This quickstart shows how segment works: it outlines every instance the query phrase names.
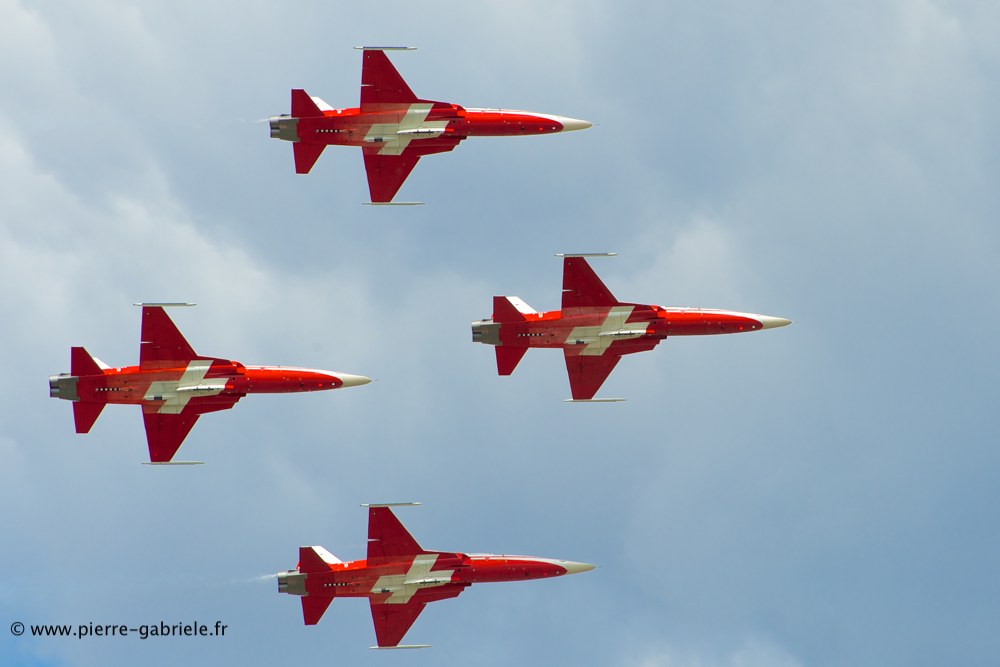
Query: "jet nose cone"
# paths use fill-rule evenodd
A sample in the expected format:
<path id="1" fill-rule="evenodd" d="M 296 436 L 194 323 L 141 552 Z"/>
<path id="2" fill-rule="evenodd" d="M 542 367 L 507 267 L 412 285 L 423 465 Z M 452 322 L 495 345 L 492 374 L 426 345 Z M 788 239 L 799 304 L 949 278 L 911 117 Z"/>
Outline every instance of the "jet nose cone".
<path id="1" fill-rule="evenodd" d="M 789 325 L 792 321 L 784 318 L 767 316 L 761 316 L 757 319 L 761 322 L 763 329 L 776 328 Z"/>
<path id="2" fill-rule="evenodd" d="M 564 117 L 559 117 L 559 121 L 563 127 L 562 131 L 569 131 L 586 129 L 592 127 L 592 123 L 582 120 Z"/>
<path id="3" fill-rule="evenodd" d="M 566 574 L 571 574 L 589 571 L 595 568 L 594 564 L 567 561 L 563 561 L 560 565 L 566 569 Z"/>
<path id="4" fill-rule="evenodd" d="M 338 373 L 336 376 L 342 383 L 342 387 L 351 387 L 364 385 L 369 383 L 373 380 L 364 376 Z"/>

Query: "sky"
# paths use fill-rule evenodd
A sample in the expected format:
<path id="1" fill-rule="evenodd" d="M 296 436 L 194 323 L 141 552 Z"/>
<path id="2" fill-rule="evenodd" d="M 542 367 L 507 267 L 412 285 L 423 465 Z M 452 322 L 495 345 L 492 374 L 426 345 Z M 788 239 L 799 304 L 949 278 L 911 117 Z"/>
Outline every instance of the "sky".
<path id="1" fill-rule="evenodd" d="M 995 330 L 1000 326 L 1000 135 L 1000 6 L 971 0 L 637 2 L 369 3 L 222 1 L 40 3 L 0 0 L 0 336 L 5 380 L 0 386 L 0 569 L 0 664 L 42 666 L 329 663 L 684 667 L 993 665 L 1000 650 L 1000 559 Z M 110 406 L 87 436 L 74 434 L 70 405 L 46 397 L 46 376 L 69 370 L 69 346 L 81 345 L 113 366 L 137 363 L 140 301 L 196 301 L 170 315 L 198 352 L 252 363 L 298 365 L 366 375 L 377 381 L 344 391 L 244 398 L 233 410 L 202 418 L 179 454 L 204 466 L 149 467 L 139 409 Z M 357 105 L 362 43 L 418 46 L 390 57 L 418 96 L 470 106 L 525 109 L 591 120 L 588 131 L 532 138 L 471 138 L 451 153 L 424 158 L 398 195 L 423 207 L 369 207 L 360 150 L 330 147 L 307 177 L 294 174 L 290 145 L 268 138 L 267 116 L 288 112 L 289 88 L 302 87 L 338 108 Z M 472 343 L 468 322 L 489 316 L 493 294 L 517 295 L 540 311 L 559 305 L 562 252 L 620 252 L 593 265 L 618 298 L 632 302 L 724 308 L 790 318 L 793 326 L 748 335 L 667 340 L 650 353 L 625 358 L 600 392 L 626 403 L 572 405 L 560 353 L 531 350 L 511 377 L 497 377 L 492 349 Z M 365 554 L 366 502 L 423 501 L 398 513 L 420 543 L 432 549 L 525 554 L 597 563 L 594 572 L 540 582 L 479 586 L 427 608 L 406 637 L 430 650 L 378 653 L 365 600 L 336 600 L 318 626 L 303 627 L 297 599 L 277 593 L 272 573 L 294 567 L 299 545 L 319 544 L 346 561 Z M 8 624 L 217 622 L 229 625 L 225 638 L 15 638 Z"/>

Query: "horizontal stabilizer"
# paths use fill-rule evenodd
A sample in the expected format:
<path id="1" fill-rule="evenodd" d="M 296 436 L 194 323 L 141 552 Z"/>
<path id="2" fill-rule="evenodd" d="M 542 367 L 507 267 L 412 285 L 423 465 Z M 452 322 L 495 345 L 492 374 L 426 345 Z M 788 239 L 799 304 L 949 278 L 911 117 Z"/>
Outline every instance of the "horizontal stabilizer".
<path id="1" fill-rule="evenodd" d="M 316 597 L 307 595 L 301 598 L 303 618 L 306 625 L 316 625 L 322 617 L 332 601 L 334 597 Z"/>
<path id="2" fill-rule="evenodd" d="M 293 145 L 293 152 L 296 174 L 308 174 L 326 147 L 324 144 L 313 144 L 309 143 L 295 142 Z"/>
<path id="3" fill-rule="evenodd" d="M 564 402 L 571 403 L 602 403 L 619 402 L 623 402 L 627 399 L 621 398 L 612 398 L 601 398 L 579 399 L 564 399 Z"/>
<path id="4" fill-rule="evenodd" d="M 527 351 L 528 347 L 514 347 L 501 345 L 495 347 L 497 363 L 498 374 L 502 376 L 508 376 L 512 374 L 519 362 Z"/>
<path id="5" fill-rule="evenodd" d="M 77 377 L 98 375 L 102 375 L 104 371 L 99 363 L 82 347 L 71 347 L 71 367 L 70 374 Z"/>
<path id="6" fill-rule="evenodd" d="M 299 552 L 299 560 L 298 569 L 300 573 L 313 573 L 328 572 L 331 565 L 343 563 L 342 561 L 320 546 L 313 546 L 309 547 L 300 547 Z"/>
<path id="7" fill-rule="evenodd" d="M 73 402 L 73 408 L 74 420 L 77 433 L 88 433 L 91 428 L 98 418 L 106 404 L 102 402 L 78 402 Z"/>
<path id="8" fill-rule="evenodd" d="M 302 89 L 293 89 L 291 92 L 291 117 L 295 118 L 316 117 L 323 117 L 323 112 L 313 99 Z"/>
<path id="9" fill-rule="evenodd" d="M 413 644 L 409 645 L 381 646 L 370 646 L 369 649 L 383 650 L 406 649 L 416 649 L 429 648 L 432 646 L 429 644 Z"/>
<path id="10" fill-rule="evenodd" d="M 522 322 L 526 320 L 526 315 L 537 314 L 535 310 L 518 297 L 514 296 L 510 297 L 506 296 L 494 296 L 493 301 L 493 312 L 492 319 L 496 322 L 504 323 L 507 322 Z"/>

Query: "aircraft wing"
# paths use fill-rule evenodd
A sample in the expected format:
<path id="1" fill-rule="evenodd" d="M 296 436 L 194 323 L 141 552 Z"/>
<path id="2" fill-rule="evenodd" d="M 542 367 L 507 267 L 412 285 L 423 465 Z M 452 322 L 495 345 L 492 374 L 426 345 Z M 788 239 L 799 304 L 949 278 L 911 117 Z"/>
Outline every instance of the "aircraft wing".
<path id="1" fill-rule="evenodd" d="M 397 139 L 392 142 L 370 144 L 363 147 L 363 153 L 371 201 L 375 203 L 387 203 L 391 201 L 407 178 L 422 156 L 451 151 L 461 142 L 463 138 L 443 137 L 435 137 L 420 139 Z"/>
<path id="2" fill-rule="evenodd" d="M 398 155 L 382 155 L 376 151 L 369 151 L 365 146 L 364 153 L 364 160 L 370 192 L 371 202 L 386 203 L 391 201 L 419 160 L 419 155 L 405 153 Z"/>
<path id="3" fill-rule="evenodd" d="M 564 257 L 564 263 L 562 309 L 597 307 L 611 307 L 619 305 L 618 301 L 593 270 L 585 259 L 581 257 Z"/>
<path id="4" fill-rule="evenodd" d="M 147 411 L 144 405 L 144 421 L 150 458 L 151 462 L 158 463 L 169 462 L 177 451 L 198 418 L 199 414 L 161 414 L 154 411 Z"/>
<path id="5" fill-rule="evenodd" d="M 369 518 L 367 560 L 371 565 L 388 560 L 413 557 L 425 552 L 398 519 L 389 507 L 381 506 L 369 507 Z"/>
<path id="6" fill-rule="evenodd" d="M 191 399 L 180 412 L 172 413 L 159 412 L 161 404 L 155 403 L 144 403 L 142 407 L 148 447 L 151 462 L 158 463 L 170 462 L 173 457 L 196 422 L 200 415 L 209 412 L 233 408 L 240 396 L 227 396 L 208 399 Z"/>
<path id="7" fill-rule="evenodd" d="M 393 647 L 398 645 L 424 608 L 425 604 L 439 600 L 456 597 L 466 588 L 467 584 L 447 584 L 447 585 L 421 589 L 405 604 L 390 604 L 384 603 L 374 598 L 369 599 L 377 640 L 378 647 Z"/>
<path id="8" fill-rule="evenodd" d="M 613 370 L 620 359 L 621 355 L 606 349 L 602 355 L 581 355 L 578 351 L 564 348 L 565 359 L 571 388 L 571 395 L 574 400 L 589 400 L 593 397 Z"/>
<path id="9" fill-rule="evenodd" d="M 193 360 L 197 357 L 196 353 L 177 328 L 161 306 L 143 306 L 142 311 L 141 336 L 139 365 L 143 368 L 160 367 L 176 362 L 186 363 Z"/>
<path id="10" fill-rule="evenodd" d="M 419 101 L 383 51 L 375 50 L 364 50 L 363 55 L 361 92 L 360 99 L 360 107 L 362 112 L 367 111 L 369 106 L 375 104 L 410 104 Z"/>

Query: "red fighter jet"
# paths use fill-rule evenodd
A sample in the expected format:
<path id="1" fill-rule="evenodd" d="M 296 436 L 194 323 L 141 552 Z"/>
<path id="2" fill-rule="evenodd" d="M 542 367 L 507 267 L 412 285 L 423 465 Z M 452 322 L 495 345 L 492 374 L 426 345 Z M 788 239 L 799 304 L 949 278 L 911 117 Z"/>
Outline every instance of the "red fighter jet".
<path id="1" fill-rule="evenodd" d="M 112 368 L 92 356 L 82 347 L 71 347 L 71 372 L 49 377 L 50 396 L 73 401 L 73 413 L 77 433 L 88 433 L 107 404 L 141 404 L 151 463 L 168 464 L 201 414 L 231 408 L 248 393 L 279 393 L 324 390 L 362 385 L 371 382 L 367 377 L 316 370 L 276 366 L 248 366 L 229 360 L 197 355 L 165 312 L 163 306 L 189 306 L 194 304 L 169 303 L 142 305 L 140 356 L 139 366 Z"/>
<path id="2" fill-rule="evenodd" d="M 572 394 L 571 402 L 625 400 L 618 398 L 593 399 L 595 394 L 615 367 L 622 355 L 651 350 L 662 340 L 670 336 L 703 335 L 738 333 L 786 326 L 790 319 L 715 309 L 645 305 L 618 301 L 595 273 L 584 258 L 588 256 L 609 256 L 616 253 L 584 253 L 564 256 L 562 310 L 538 313 L 517 297 L 494 296 L 493 318 L 472 323 L 473 341 L 495 346 L 499 375 L 511 375 L 528 348 L 561 348 L 564 352 Z"/>
<path id="3" fill-rule="evenodd" d="M 292 141 L 296 173 L 307 174 L 327 145 L 362 146 L 372 204 L 389 204 L 421 156 L 450 151 L 468 136 L 535 135 L 583 129 L 592 126 L 589 122 L 558 116 L 521 111 L 465 108 L 454 104 L 421 99 L 414 94 L 385 55 L 384 50 L 406 50 L 411 47 L 356 47 L 363 50 L 362 82 L 359 108 L 337 109 L 300 89 L 291 90 L 291 114 L 270 117 L 270 137 Z"/>
<path id="4" fill-rule="evenodd" d="M 393 503 L 363 506 L 369 508 L 369 522 L 367 559 L 344 563 L 320 546 L 300 547 L 298 568 L 277 574 L 279 592 L 300 596 L 305 625 L 316 625 L 335 597 L 368 597 L 378 642 L 376 648 L 423 648 L 429 645 L 399 645 L 401 640 L 428 603 L 458 596 L 471 584 L 485 582 L 504 582 L 546 578 L 592 570 L 594 565 L 561 560 L 516 556 L 453 553 L 423 549 L 403 526 L 389 508 L 398 505 L 415 505 L 420 503 Z"/>

